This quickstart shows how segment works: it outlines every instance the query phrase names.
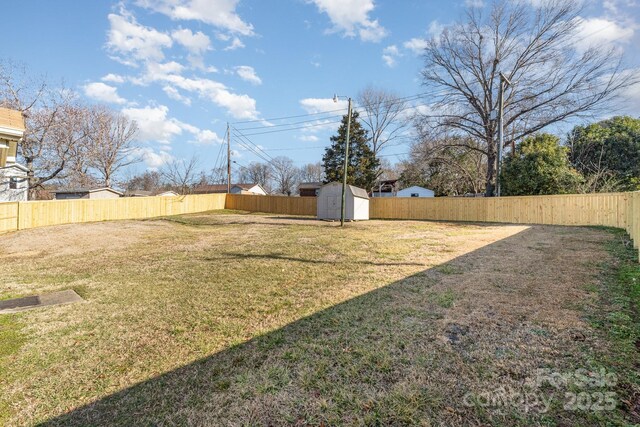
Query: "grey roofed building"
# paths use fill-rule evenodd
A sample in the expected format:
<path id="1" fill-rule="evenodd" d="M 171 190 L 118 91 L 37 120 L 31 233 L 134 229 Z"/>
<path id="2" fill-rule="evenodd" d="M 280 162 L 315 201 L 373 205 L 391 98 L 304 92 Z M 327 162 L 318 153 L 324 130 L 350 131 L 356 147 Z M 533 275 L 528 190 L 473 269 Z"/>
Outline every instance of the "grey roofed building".
<path id="1" fill-rule="evenodd" d="M 81 199 L 109 199 L 122 197 L 123 193 L 108 187 L 102 187 L 100 188 L 81 188 L 61 190 L 57 190 L 53 191 L 54 195 L 54 199 L 58 200 Z"/>

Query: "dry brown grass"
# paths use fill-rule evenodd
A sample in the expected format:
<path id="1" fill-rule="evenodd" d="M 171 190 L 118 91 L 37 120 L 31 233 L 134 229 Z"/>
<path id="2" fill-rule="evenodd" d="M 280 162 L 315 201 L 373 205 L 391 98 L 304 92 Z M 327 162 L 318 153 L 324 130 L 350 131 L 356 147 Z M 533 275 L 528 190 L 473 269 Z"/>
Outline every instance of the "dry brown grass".
<path id="1" fill-rule="evenodd" d="M 334 223 L 273 216 L 197 214 L 158 221 L 102 223 L 29 230 L 0 238 L 0 259 L 6 267 L 0 273 L 0 298 L 74 287 L 87 299 L 84 303 L 15 314 L 10 317 L 14 350 L 0 357 L 0 421 L 13 426 L 48 421 L 53 424 L 190 424 L 207 425 L 348 424 L 389 425 L 550 424 L 586 421 L 592 415 L 557 410 L 542 415 L 509 407 L 498 412 L 464 402 L 464 397 L 497 387 L 525 390 L 539 367 L 564 371 L 590 365 L 584 349 L 604 346 L 584 320 L 585 308 L 597 303 L 585 285 L 597 283 L 597 263 L 608 256 L 603 246 L 611 237 L 606 231 L 580 228 L 436 223 L 413 221 L 373 221 L 349 224 L 343 231 Z"/>

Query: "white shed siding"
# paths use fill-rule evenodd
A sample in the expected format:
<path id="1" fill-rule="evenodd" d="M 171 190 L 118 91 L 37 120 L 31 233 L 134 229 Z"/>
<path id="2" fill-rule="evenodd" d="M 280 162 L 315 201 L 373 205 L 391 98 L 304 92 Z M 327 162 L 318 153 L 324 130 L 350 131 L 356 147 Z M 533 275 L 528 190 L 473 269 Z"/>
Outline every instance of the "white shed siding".
<path id="1" fill-rule="evenodd" d="M 401 190 L 397 192 L 397 197 L 434 197 L 434 191 L 418 186 L 413 186 Z"/>
<path id="2" fill-rule="evenodd" d="M 317 215 L 318 219 L 340 220 L 341 214 L 342 184 L 335 182 L 327 184 L 320 188 L 318 193 L 317 208 Z M 346 189 L 345 219 L 350 220 L 369 220 L 369 201 L 365 190 L 348 185 Z"/>

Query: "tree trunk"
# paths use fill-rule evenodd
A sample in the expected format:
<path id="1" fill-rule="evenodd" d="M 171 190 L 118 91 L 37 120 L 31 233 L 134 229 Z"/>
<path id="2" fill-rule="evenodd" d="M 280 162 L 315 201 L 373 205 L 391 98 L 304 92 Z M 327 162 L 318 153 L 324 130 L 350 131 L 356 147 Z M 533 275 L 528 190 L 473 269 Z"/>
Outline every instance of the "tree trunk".
<path id="1" fill-rule="evenodd" d="M 34 161 L 32 157 L 27 157 L 25 158 L 27 170 L 28 192 L 28 200 L 34 200 L 36 197 L 36 193 L 35 191 L 38 185 L 38 180 L 35 176 L 34 167 Z"/>

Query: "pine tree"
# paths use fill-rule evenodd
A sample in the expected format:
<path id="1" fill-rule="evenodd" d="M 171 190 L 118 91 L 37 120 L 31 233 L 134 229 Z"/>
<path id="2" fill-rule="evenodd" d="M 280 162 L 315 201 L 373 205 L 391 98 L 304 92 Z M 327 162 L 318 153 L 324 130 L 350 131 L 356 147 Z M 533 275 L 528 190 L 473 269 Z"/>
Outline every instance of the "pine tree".
<path id="1" fill-rule="evenodd" d="M 349 158 L 347 176 L 347 183 L 368 190 L 372 189 L 380 172 L 380 164 L 368 144 L 368 134 L 358 120 L 358 113 L 353 110 L 350 130 L 349 151 Z M 331 137 L 331 146 L 326 149 L 323 158 L 323 164 L 325 172 L 325 183 L 334 182 L 342 182 L 343 177 L 345 150 L 345 144 L 348 120 L 348 116 L 344 115 L 337 135 Z"/>

